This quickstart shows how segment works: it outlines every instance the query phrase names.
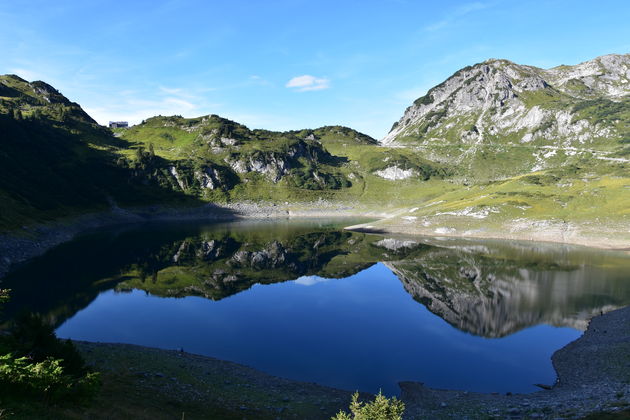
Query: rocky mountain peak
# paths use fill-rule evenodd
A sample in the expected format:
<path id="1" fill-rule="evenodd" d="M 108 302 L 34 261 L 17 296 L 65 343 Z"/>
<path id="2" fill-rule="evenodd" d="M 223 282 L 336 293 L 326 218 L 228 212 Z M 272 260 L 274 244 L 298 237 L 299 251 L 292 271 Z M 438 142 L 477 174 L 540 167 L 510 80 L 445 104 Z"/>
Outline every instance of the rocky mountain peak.
<path id="1" fill-rule="evenodd" d="M 603 96 L 613 99 L 618 99 L 630 93 L 630 54 L 609 54 L 572 66 L 561 65 L 545 71 L 545 77 L 558 88 L 576 97 L 590 97 Z"/>
<path id="2" fill-rule="evenodd" d="M 415 126 L 422 118 L 427 118 L 429 125 L 420 130 L 426 132 L 438 124 L 438 120 L 454 115 L 479 112 L 492 108 L 499 108 L 508 105 L 524 91 L 531 91 L 549 88 L 549 84 L 543 77 L 543 71 L 534 67 L 519 65 L 507 60 L 499 59 L 490 59 L 478 64 L 461 69 L 444 82 L 428 91 L 426 95 L 416 100 L 413 105 L 408 107 L 400 121 L 393 126 L 389 134 L 381 142 L 387 144 L 394 142 L 411 127 Z M 518 105 L 521 101 L 517 101 L 514 105 Z"/>
<path id="3" fill-rule="evenodd" d="M 630 54 L 622 55 L 607 55 L 573 66 L 561 66 L 550 69 L 543 69 L 500 59 L 491 59 L 459 70 L 444 82 L 434 87 L 405 110 L 403 117 L 393 125 L 391 131 L 380 142 L 387 145 L 404 145 L 425 149 L 431 160 L 456 165 L 464 171 L 479 173 L 479 166 L 489 148 L 514 156 L 509 150 L 519 150 L 520 159 L 514 173 L 529 172 L 551 167 L 566 161 L 562 156 L 573 159 L 598 149 L 597 158 L 625 162 L 623 145 L 630 134 L 624 124 L 619 124 L 630 111 Z M 506 175 L 503 167 L 500 174 Z M 527 154 L 523 148 L 531 149 Z M 488 162 L 482 164 L 486 169 Z"/>

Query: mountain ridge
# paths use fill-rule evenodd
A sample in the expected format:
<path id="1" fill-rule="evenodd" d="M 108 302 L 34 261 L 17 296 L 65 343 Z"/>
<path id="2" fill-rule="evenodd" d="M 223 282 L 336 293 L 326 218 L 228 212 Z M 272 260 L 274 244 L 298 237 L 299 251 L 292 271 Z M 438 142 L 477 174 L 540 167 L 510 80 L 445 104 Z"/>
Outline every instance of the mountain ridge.
<path id="1" fill-rule="evenodd" d="M 374 215 L 373 210 L 391 216 L 374 224 L 375 228 L 430 234 L 524 237 L 573 242 L 604 232 L 607 239 L 621 228 L 618 244 L 630 244 L 623 227 L 628 225 L 630 203 L 628 167 L 630 147 L 630 54 L 602 56 L 576 65 L 541 69 L 495 58 L 462 69 L 415 101 L 382 142 L 348 127 L 334 126 L 282 132 L 254 129 L 215 115 L 194 118 L 155 116 L 127 129 L 109 129 L 98 125 L 81 107 L 44 82 L 28 82 L 14 75 L 0 76 L 0 142 L 4 146 L 0 174 L 0 228 L 5 230 L 107 208 L 161 205 L 194 206 L 210 202 L 220 205 L 242 202 L 277 204 L 328 202 Z M 46 174 L 40 181 L 35 174 L 36 167 Z M 115 190 L 107 178 L 117 179 Z M 78 195 L 92 198 L 77 202 Z"/>
<path id="2" fill-rule="evenodd" d="M 601 117 L 602 110 L 626 120 L 630 114 L 630 54 L 604 56 L 573 66 L 559 66 L 548 70 L 516 64 L 504 59 L 492 59 L 461 69 L 442 83 L 431 89 L 407 108 L 401 118 L 381 141 L 383 145 L 434 146 L 438 145 L 456 147 L 468 155 L 476 152 L 484 143 L 501 138 L 502 142 L 514 145 L 552 146 L 577 149 L 587 144 L 606 156 L 624 160 L 618 153 L 627 153 L 627 149 L 612 143 L 611 138 L 621 142 L 630 137 L 630 130 L 626 124 L 616 124 Z M 451 157 L 449 151 L 433 154 L 433 158 L 441 161 L 462 163 Z M 536 168 L 536 161 L 529 158 L 528 169 Z"/>

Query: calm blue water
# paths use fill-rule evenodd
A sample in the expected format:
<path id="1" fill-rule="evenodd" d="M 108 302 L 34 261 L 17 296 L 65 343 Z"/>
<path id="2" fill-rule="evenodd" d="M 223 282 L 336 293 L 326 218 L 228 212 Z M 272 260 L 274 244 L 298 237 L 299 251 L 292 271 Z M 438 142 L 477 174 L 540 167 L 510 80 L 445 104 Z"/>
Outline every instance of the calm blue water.
<path id="1" fill-rule="evenodd" d="M 399 394 L 399 381 L 418 381 L 432 387 L 487 392 L 529 392 L 537 390 L 534 383 L 553 384 L 556 378 L 551 361 L 552 353 L 580 336 L 590 317 L 605 310 L 630 304 L 630 258 L 625 254 L 554 245 L 485 241 L 399 239 L 342 231 L 339 227 L 350 222 L 295 222 L 212 224 L 161 224 L 98 232 L 59 247 L 3 279 L 2 287 L 12 289 L 10 301 L 4 306 L 3 315 L 8 319 L 27 309 L 38 314 L 55 326 L 59 337 L 90 341 L 127 343 L 186 351 L 241 363 L 274 375 L 351 390 Z"/>
<path id="2" fill-rule="evenodd" d="M 136 289 L 130 293 L 104 292 L 88 307 L 63 324 L 57 331 L 60 337 L 91 341 L 130 343 L 168 349 L 178 349 L 241 363 L 281 377 L 318 383 L 350 390 L 379 391 L 392 395 L 399 394 L 398 382 L 405 380 L 421 381 L 432 387 L 492 392 L 527 392 L 536 390 L 534 383 L 554 383 L 555 375 L 550 358 L 553 352 L 581 335 L 578 330 L 542 325 L 526 329 L 501 339 L 487 339 L 459 331 L 412 299 L 392 272 L 380 263 L 353 276 L 342 279 L 325 279 L 314 276 L 279 284 L 254 286 L 249 290 L 217 302 L 198 297 L 174 298 L 154 297 Z"/>

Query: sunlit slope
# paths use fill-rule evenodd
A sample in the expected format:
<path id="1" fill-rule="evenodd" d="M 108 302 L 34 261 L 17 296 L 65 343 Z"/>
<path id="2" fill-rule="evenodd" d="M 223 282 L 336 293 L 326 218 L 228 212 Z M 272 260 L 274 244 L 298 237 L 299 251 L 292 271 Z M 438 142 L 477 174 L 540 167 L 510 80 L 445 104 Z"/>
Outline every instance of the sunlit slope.
<path id="1" fill-rule="evenodd" d="M 608 55 L 573 66 L 562 66 L 547 70 L 503 60 L 490 60 L 462 69 L 412 104 L 383 140 L 387 145 L 405 145 L 415 149 L 429 159 L 446 163 L 456 168 L 459 175 L 466 182 L 494 180 L 569 164 L 578 164 L 587 159 L 594 164 L 608 161 L 627 162 L 630 149 L 630 55 Z"/>
<path id="2" fill-rule="evenodd" d="M 496 59 L 462 69 L 413 103 L 381 143 L 351 128 L 336 126 L 281 132 L 253 129 L 213 114 L 194 118 L 156 116 L 128 129 L 109 129 L 99 126 L 77 105 L 43 82 L 28 82 L 15 76 L 0 76 L 0 115 L 2 151 L 0 155 L 0 229 L 9 230 L 27 224 L 118 206 L 223 204 L 241 202 L 317 207 L 332 204 L 367 213 L 375 210 L 391 217 L 373 226 L 394 230 L 432 234 L 529 237 L 559 241 L 583 237 L 598 237 L 598 243 L 614 240 L 611 246 L 627 246 L 630 200 L 630 55 L 608 55 L 574 66 L 562 66 L 547 70 Z"/>
<path id="3" fill-rule="evenodd" d="M 146 177 L 157 176 L 169 187 L 207 200 L 229 202 L 248 200 L 306 202 L 323 199 L 355 205 L 362 204 L 390 207 L 426 197 L 428 190 L 436 187 L 427 180 L 443 180 L 449 173 L 442 165 L 430 162 L 415 153 L 399 148 L 382 147 L 372 138 L 347 127 L 335 126 L 284 132 L 250 129 L 242 125 L 215 115 L 188 119 L 177 116 L 151 118 L 129 129 L 119 129 L 114 132 L 128 147 L 120 152 L 133 165 L 139 163 L 147 166 Z M 391 180 L 382 171 L 392 167 L 399 167 L 408 173 L 407 177 Z M 150 165 L 149 156 L 160 158 L 159 165 Z"/>
<path id="4" fill-rule="evenodd" d="M 507 236 L 556 240 L 573 240 L 577 237 L 591 238 L 600 245 L 627 246 L 630 233 L 630 55 L 609 55 L 574 66 L 562 66 L 547 70 L 517 64 L 504 60 L 490 60 L 461 70 L 414 102 L 383 140 L 384 145 L 401 146 L 449 169 L 451 186 L 425 200 L 420 200 L 395 217 L 373 226 L 404 232 L 414 231 L 430 234 L 489 236 Z"/>

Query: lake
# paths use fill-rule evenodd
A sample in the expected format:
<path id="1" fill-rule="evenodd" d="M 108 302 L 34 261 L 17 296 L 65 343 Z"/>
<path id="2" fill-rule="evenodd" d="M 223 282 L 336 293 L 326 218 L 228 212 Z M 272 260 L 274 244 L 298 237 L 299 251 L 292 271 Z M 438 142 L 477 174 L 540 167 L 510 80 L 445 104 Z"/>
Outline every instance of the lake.
<path id="1" fill-rule="evenodd" d="M 106 230 L 86 235 L 59 247 L 19 268 L 3 280 L 2 287 L 13 289 L 3 315 L 9 318 L 26 309 L 40 314 L 55 327 L 59 337 L 81 340 L 128 343 L 167 349 L 177 349 L 241 363 L 277 376 L 341 388 L 398 395 L 398 381 L 418 381 L 432 387 L 488 392 L 531 392 L 538 389 L 534 384 L 553 384 L 556 378 L 550 359 L 553 352 L 579 337 L 592 316 L 630 304 L 630 259 L 626 253 L 552 244 L 461 239 L 383 236 L 343 231 L 341 227 L 356 222 L 335 220 L 219 223 L 161 223 Z"/>

